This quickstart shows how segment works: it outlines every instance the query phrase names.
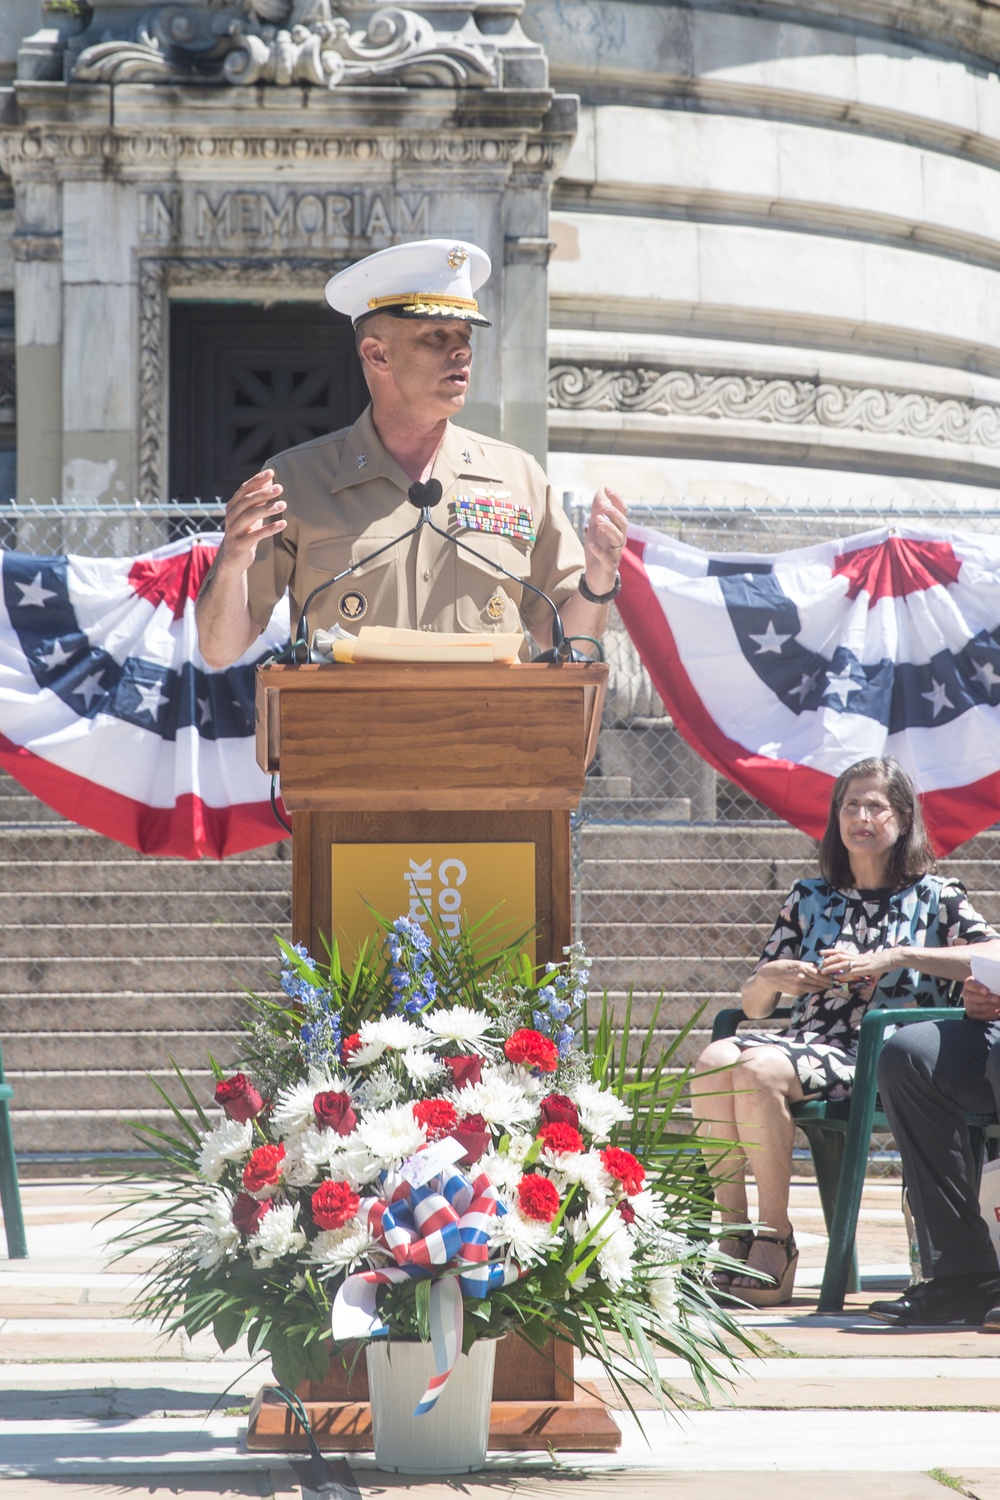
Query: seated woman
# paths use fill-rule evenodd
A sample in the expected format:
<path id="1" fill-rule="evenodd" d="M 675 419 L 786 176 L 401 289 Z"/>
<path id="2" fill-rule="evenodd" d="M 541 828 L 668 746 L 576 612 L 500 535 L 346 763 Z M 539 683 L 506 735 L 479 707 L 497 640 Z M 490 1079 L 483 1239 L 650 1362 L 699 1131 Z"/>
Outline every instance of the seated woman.
<path id="1" fill-rule="evenodd" d="M 913 785 L 894 760 L 871 758 L 856 763 L 837 778 L 818 859 L 821 878 L 799 880 L 789 893 L 755 970 L 742 987 L 741 1003 L 748 1018 L 768 1017 L 783 994 L 794 997 L 790 1022 L 782 1032 L 750 1031 L 712 1043 L 701 1053 L 692 1083 L 693 1107 L 703 1137 L 720 1141 L 719 1149 L 705 1152 L 724 1226 L 748 1223 L 744 1171 L 748 1162 L 757 1185 L 759 1227 L 723 1235 L 720 1249 L 748 1265 L 745 1274 L 716 1273 L 716 1287 L 756 1306 L 778 1305 L 791 1298 L 797 1257 L 788 1209 L 794 1123 L 788 1105 L 805 1099 L 846 1097 L 852 1086 L 860 1021 L 869 1008 L 905 1003 L 947 1005 L 952 985 L 972 973 L 967 945 L 995 937 L 994 931 L 971 906 L 960 882 L 934 874 L 935 862 Z"/>

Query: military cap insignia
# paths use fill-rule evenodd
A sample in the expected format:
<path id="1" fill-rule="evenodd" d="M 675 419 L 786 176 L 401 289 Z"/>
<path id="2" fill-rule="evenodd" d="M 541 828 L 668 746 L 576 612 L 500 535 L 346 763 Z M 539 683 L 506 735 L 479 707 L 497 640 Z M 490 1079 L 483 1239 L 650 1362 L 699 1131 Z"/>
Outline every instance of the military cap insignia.
<path id="1" fill-rule="evenodd" d="M 535 542 L 532 513 L 529 507 L 514 502 L 509 491 L 491 488 L 471 489 L 469 493 L 454 493 L 449 502 L 450 518 L 457 528 L 505 536 L 528 542 Z"/>
<path id="2" fill-rule="evenodd" d="M 341 596 L 338 607 L 342 616 L 349 621 L 358 621 L 368 612 L 368 602 L 366 596 L 358 590 L 350 590 Z"/>
<path id="3" fill-rule="evenodd" d="M 459 244 L 455 244 L 449 252 L 447 259 L 450 267 L 455 270 L 460 269 L 465 263 L 468 258 L 468 254 L 463 245 Z"/>

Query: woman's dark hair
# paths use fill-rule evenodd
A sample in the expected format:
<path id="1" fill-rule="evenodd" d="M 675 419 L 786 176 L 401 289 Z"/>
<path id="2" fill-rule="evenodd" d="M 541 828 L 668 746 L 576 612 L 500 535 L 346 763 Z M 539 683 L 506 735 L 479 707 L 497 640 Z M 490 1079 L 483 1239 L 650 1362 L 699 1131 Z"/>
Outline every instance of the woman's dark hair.
<path id="1" fill-rule="evenodd" d="M 836 782 L 832 793 L 827 827 L 820 845 L 818 863 L 822 877 L 838 889 L 851 889 L 855 884 L 848 853 L 840 836 L 839 815 L 850 782 L 864 778 L 877 778 L 882 782 L 885 795 L 905 828 L 890 852 L 886 877 L 888 888 L 901 890 L 937 867 L 936 861 L 923 819 L 921 807 L 911 780 L 894 759 L 871 757 L 860 761 L 841 773 Z"/>

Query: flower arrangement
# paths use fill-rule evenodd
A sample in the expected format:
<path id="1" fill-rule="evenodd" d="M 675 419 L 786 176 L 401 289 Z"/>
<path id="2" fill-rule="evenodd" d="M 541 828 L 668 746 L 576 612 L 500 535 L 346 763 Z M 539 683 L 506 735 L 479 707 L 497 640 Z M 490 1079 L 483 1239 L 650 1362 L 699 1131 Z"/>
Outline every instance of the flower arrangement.
<path id="1" fill-rule="evenodd" d="M 178 1070 L 185 1097 L 180 1106 L 165 1094 L 179 1133 L 141 1127 L 168 1174 L 140 1192 L 150 1218 L 122 1239 L 168 1252 L 148 1282 L 139 1307 L 171 1329 L 212 1330 L 223 1349 L 246 1335 L 251 1353 L 269 1356 L 276 1378 L 287 1388 L 325 1375 L 330 1357 L 358 1338 L 423 1339 L 445 1349 L 421 1409 L 431 1409 L 461 1348 L 511 1331 L 539 1348 L 552 1332 L 599 1359 L 627 1402 L 626 1377 L 659 1391 L 656 1351 L 685 1357 L 704 1391 L 724 1380 L 731 1361 L 725 1338 L 747 1339 L 710 1295 L 705 1274 L 714 1268 L 692 1138 L 675 1116 L 684 1076 L 652 1048 L 657 1009 L 626 1066 L 631 1006 L 618 1033 L 606 1003 L 597 1026 L 587 1024 L 587 955 L 574 945 L 561 965 L 536 972 L 515 946 L 479 957 L 482 933 L 428 936 L 421 925 L 402 917 L 386 927 L 383 944 L 346 971 L 334 946 L 325 965 L 281 940 L 280 997 L 249 996 L 243 1055 L 232 1072 L 216 1071 L 214 1120 Z"/>

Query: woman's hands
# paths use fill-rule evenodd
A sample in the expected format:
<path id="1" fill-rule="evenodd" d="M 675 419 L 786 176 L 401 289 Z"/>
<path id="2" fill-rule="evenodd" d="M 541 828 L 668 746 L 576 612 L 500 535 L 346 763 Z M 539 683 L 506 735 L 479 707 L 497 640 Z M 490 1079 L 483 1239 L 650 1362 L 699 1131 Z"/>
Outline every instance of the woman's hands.
<path id="1" fill-rule="evenodd" d="M 963 986 L 962 997 L 966 1014 L 970 1020 L 983 1022 L 992 1022 L 1000 1020 L 1000 997 L 977 980 L 969 978 Z"/>
<path id="2" fill-rule="evenodd" d="M 876 980 L 894 969 L 904 967 L 908 961 L 902 949 L 894 948 L 873 951 L 862 954 L 838 948 L 822 950 L 819 970 L 824 978 L 826 987 L 835 984 L 849 985 L 864 980 Z"/>
<path id="3" fill-rule="evenodd" d="M 768 962 L 757 973 L 756 978 L 765 979 L 783 994 L 802 995 L 813 993 L 828 987 L 828 983 L 817 965 L 800 959 L 779 959 Z"/>

